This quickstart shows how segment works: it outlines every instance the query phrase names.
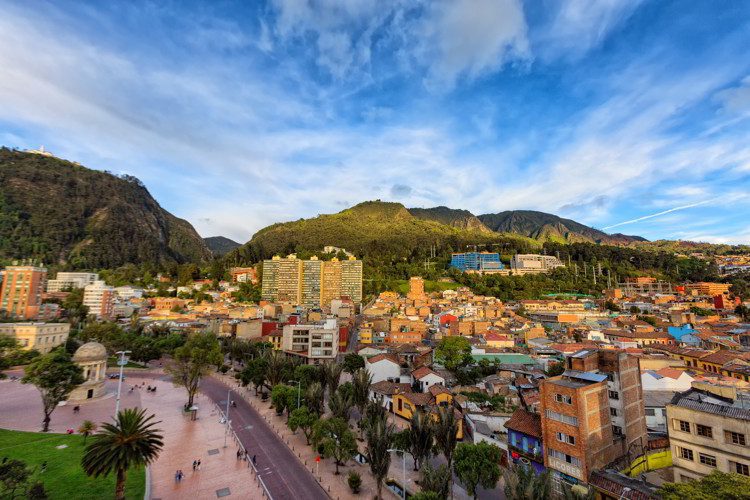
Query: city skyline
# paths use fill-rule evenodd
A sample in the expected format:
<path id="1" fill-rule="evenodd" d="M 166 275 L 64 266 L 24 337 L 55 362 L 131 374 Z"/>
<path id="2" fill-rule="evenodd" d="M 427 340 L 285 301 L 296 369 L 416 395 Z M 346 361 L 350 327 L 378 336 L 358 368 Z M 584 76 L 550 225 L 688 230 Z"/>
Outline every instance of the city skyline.
<path id="1" fill-rule="evenodd" d="M 750 184 L 750 62 L 741 56 L 750 44 L 750 5 L 739 1 L 722 4 L 641 1 L 571 2 L 544 6 L 516 1 L 450 2 L 255 2 L 244 4 L 113 4 L 95 7 L 67 2 L 29 4 L 0 0 L 4 15 L 0 22 L 0 144 L 22 149 L 44 146 L 59 156 L 93 168 L 138 176 L 166 209 L 190 221 L 203 236 L 222 235 L 243 242 L 267 224 L 338 211 L 359 202 L 378 198 L 415 207 L 450 206 L 478 214 L 528 208 L 552 213 L 609 231 L 657 238 L 744 243 L 750 242 L 750 198 L 746 193 Z"/>

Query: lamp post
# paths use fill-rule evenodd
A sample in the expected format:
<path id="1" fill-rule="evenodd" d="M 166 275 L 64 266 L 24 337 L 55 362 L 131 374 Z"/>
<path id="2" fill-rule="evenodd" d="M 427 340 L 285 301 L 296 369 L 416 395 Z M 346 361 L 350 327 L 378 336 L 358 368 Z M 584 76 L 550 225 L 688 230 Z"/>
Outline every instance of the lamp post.
<path id="1" fill-rule="evenodd" d="M 115 417 L 116 419 L 119 412 L 121 394 L 121 390 L 123 375 L 123 368 L 127 362 L 126 355 L 131 353 L 131 351 L 119 351 L 115 353 L 120 355 L 120 359 L 118 359 L 117 363 L 120 367 L 116 401 L 116 406 Z"/>
<path id="2" fill-rule="evenodd" d="M 402 494 L 402 498 L 405 500 L 406 498 L 406 457 L 407 451 L 398 449 L 388 449 L 387 452 L 398 452 L 402 453 L 402 469 L 403 473 Z"/>
<path id="3" fill-rule="evenodd" d="M 229 417 L 230 397 L 231 393 L 231 389 L 228 389 L 226 404 L 225 419 L 225 427 L 224 446 L 222 447 L 226 448 L 227 446 L 227 436 L 229 429 L 230 422 Z"/>
<path id="4" fill-rule="evenodd" d="M 298 385 L 297 402 L 297 407 L 299 410 L 300 406 L 301 384 L 301 379 L 300 381 L 290 380 L 289 383 L 295 383 L 295 381 Z"/>

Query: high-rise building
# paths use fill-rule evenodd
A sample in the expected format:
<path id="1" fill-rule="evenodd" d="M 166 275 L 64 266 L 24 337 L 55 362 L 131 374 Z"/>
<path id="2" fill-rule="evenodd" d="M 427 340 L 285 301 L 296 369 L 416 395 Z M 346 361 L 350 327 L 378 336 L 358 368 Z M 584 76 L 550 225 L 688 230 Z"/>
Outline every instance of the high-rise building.
<path id="1" fill-rule="evenodd" d="M 455 268 L 463 272 L 469 271 L 482 272 L 489 272 L 502 270 L 504 267 L 500 260 L 500 256 L 498 253 L 484 252 L 467 252 L 465 253 L 453 253 L 452 256 L 450 266 Z"/>
<path id="2" fill-rule="evenodd" d="M 77 272 L 58 272 L 55 279 L 48 280 L 47 285 L 47 292 L 53 293 L 63 291 L 67 289 L 78 288 L 84 288 L 88 285 L 93 283 L 99 279 L 97 273 Z"/>
<path id="3" fill-rule="evenodd" d="M 0 292 L 0 310 L 7 316 L 14 319 L 33 319 L 37 318 L 42 300 L 41 295 L 45 288 L 47 279 L 47 269 L 42 267 L 21 265 L 23 266 L 10 266 L 5 269 L 4 278 Z"/>
<path id="4" fill-rule="evenodd" d="M 265 260 L 263 264 L 262 299 L 275 302 L 286 302 L 307 307 L 328 307 L 332 300 L 347 296 L 355 303 L 360 303 L 362 299 L 362 262 L 352 257 L 342 261 L 334 258 L 330 261 L 321 261 L 316 256 L 308 260 L 297 259 L 293 254 L 285 258 L 275 257 L 270 260 Z"/>
<path id="5" fill-rule="evenodd" d="M 537 254 L 516 254 L 511 260 L 511 269 L 514 274 L 523 274 L 544 273 L 558 267 L 563 267 L 564 265 L 557 257 Z"/>
<path id="6" fill-rule="evenodd" d="M 114 287 L 109 286 L 103 281 L 97 281 L 86 286 L 84 290 L 83 304 L 89 308 L 89 313 L 101 319 L 112 319 L 114 310 L 114 299 L 115 291 Z"/>

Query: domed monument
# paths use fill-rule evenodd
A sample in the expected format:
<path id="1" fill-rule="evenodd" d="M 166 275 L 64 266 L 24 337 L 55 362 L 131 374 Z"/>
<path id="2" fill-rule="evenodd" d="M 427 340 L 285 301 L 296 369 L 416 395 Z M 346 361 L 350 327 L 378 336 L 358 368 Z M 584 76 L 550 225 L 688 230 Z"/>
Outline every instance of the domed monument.
<path id="1" fill-rule="evenodd" d="M 97 398 L 104 395 L 107 363 L 108 356 L 106 349 L 102 344 L 95 342 L 88 342 L 77 349 L 73 356 L 72 360 L 83 369 L 84 383 L 75 388 L 71 393 L 68 399 L 70 401 L 77 401 Z"/>

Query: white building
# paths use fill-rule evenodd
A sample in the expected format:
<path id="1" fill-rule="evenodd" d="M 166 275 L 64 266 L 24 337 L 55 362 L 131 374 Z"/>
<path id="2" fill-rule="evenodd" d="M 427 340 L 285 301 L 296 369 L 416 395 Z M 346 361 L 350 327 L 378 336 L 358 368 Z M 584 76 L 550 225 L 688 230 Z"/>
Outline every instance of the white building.
<path id="1" fill-rule="evenodd" d="M 511 271 L 515 274 L 521 274 L 544 273 L 558 267 L 564 267 L 564 265 L 557 257 L 537 254 L 517 254 L 511 258 Z"/>
<path id="2" fill-rule="evenodd" d="M 84 288 L 88 285 L 98 281 L 98 273 L 76 272 L 58 272 L 56 278 L 47 282 L 47 292 L 59 292 L 74 288 Z"/>
<path id="3" fill-rule="evenodd" d="M 284 325 L 282 335 L 282 349 L 288 354 L 300 356 L 309 364 L 318 364 L 322 361 L 334 361 L 338 353 L 339 339 L 337 323 L 335 319 L 330 319 L 321 324 L 301 325 Z"/>
<path id="4" fill-rule="evenodd" d="M 676 392 L 689 390 L 694 379 L 686 371 L 670 367 L 666 367 L 656 371 L 650 370 L 641 372 L 641 381 L 644 392 L 651 391 L 669 391 Z"/>
<path id="5" fill-rule="evenodd" d="M 401 382 L 401 369 L 398 357 L 393 354 L 386 353 L 384 354 L 379 354 L 365 360 L 365 368 L 372 377 L 372 382 L 375 383 L 383 381 L 397 382 Z M 403 381 L 408 383 L 408 380 Z"/>
<path id="6" fill-rule="evenodd" d="M 130 286 L 122 286 L 114 289 L 115 294 L 118 299 L 126 301 L 137 298 L 138 299 L 142 298 L 144 293 L 143 289 Z"/>
<path id="7" fill-rule="evenodd" d="M 97 281 L 86 286 L 84 290 L 83 304 L 89 308 L 89 314 L 94 315 L 100 319 L 110 319 L 114 317 L 114 288 L 108 285 L 103 281 Z"/>

